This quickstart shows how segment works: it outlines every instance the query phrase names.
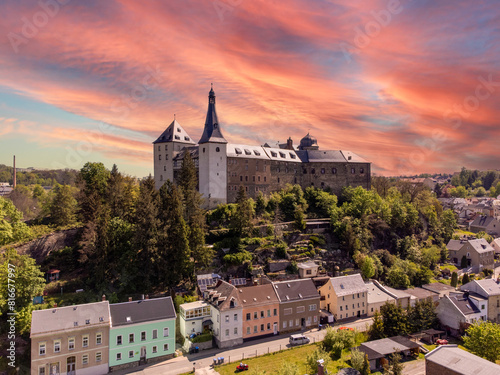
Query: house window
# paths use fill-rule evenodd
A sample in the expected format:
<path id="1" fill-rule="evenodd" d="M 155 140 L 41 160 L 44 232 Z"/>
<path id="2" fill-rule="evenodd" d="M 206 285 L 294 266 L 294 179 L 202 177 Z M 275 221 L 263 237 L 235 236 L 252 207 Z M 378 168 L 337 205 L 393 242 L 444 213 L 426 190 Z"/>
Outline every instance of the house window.
<path id="1" fill-rule="evenodd" d="M 268 177 L 264 176 L 264 182 L 266 182 L 267 178 Z"/>
<path id="2" fill-rule="evenodd" d="M 265 331 L 265 325 L 263 324 L 261 324 L 261 331 Z"/>
<path id="3" fill-rule="evenodd" d="M 161 154 L 157 155 L 159 156 L 159 160 L 163 160 L 161 158 Z"/>
<path id="4" fill-rule="evenodd" d="M 359 174 L 363 174 L 364 172 L 364 168 L 360 168 L 359 172 L 361 173 Z"/>
<path id="5" fill-rule="evenodd" d="M 351 168 L 351 174 L 355 174 L 355 168 Z"/>
<path id="6" fill-rule="evenodd" d="M 325 168 L 321 168 L 321 174 L 325 174 L 326 170 L 325 172 Z"/>
<path id="7" fill-rule="evenodd" d="M 260 316 L 261 314 L 261 318 L 264 318 L 265 316 L 264 310 L 262 310 Z"/>
<path id="8" fill-rule="evenodd" d="M 116 356 L 116 360 L 118 361 L 122 359 L 122 357 L 121 353 L 117 353 Z"/>
<path id="9" fill-rule="evenodd" d="M 258 319 L 258 312 L 254 312 L 254 319 Z"/>
<path id="10" fill-rule="evenodd" d="M 117 345 L 121 345 L 122 343 L 122 336 L 120 335 L 118 336 L 117 337 Z"/>
<path id="11" fill-rule="evenodd" d="M 86 335 L 82 337 L 82 347 L 88 347 L 89 341 L 89 337 L 90 336 Z"/>
<path id="12" fill-rule="evenodd" d="M 273 315 L 276 316 L 277 316 L 277 309 L 274 309 L 273 311 Z"/>
<path id="13" fill-rule="evenodd" d="M 39 367 L 38 375 L 44 375 L 46 374 L 45 369 L 45 368 L 46 367 L 43 366 Z"/>
<path id="14" fill-rule="evenodd" d="M 102 344 L 102 333 L 98 332 L 100 333 L 96 333 L 96 345 L 98 345 Z"/>
<path id="15" fill-rule="evenodd" d="M 305 306 L 298 306 L 296 310 L 297 310 L 297 313 L 303 313 L 305 310 Z"/>
<path id="16" fill-rule="evenodd" d="M 156 329 L 154 329 L 152 333 L 152 337 L 153 339 L 157 339 L 158 337 L 158 330 Z"/>
<path id="17" fill-rule="evenodd" d="M 270 330 L 271 328 L 271 327 L 270 323 L 267 323 L 267 330 Z"/>
<path id="18" fill-rule="evenodd" d="M 234 314 L 234 321 L 238 321 L 238 315 L 236 314 Z"/>
<path id="19" fill-rule="evenodd" d="M 309 305 L 309 311 L 315 311 L 317 309 L 317 305 L 315 304 L 311 304 L 313 305 Z"/>
<path id="20" fill-rule="evenodd" d="M 54 343 L 54 352 L 56 353 L 60 352 L 61 346 L 61 340 L 55 340 Z"/>
<path id="21" fill-rule="evenodd" d="M 300 322 L 300 320 L 298 319 L 295 320 L 295 325 L 298 326 L 299 326 Z"/>
<path id="22" fill-rule="evenodd" d="M 157 353 L 157 346 L 153 346 L 152 349 L 152 353 Z"/>
<path id="23" fill-rule="evenodd" d="M 129 351 L 129 358 L 133 358 L 134 356 L 134 351 L 132 350 L 133 351 Z"/>
<path id="24" fill-rule="evenodd" d="M 96 355 L 96 359 L 95 357 L 96 362 L 100 362 L 102 359 L 102 352 L 97 352 Z"/>
<path id="25" fill-rule="evenodd" d="M 247 331 L 246 329 L 248 335 L 249 333 L 250 335 L 250 327 L 247 327 Z"/>
<path id="26" fill-rule="evenodd" d="M 256 333 L 258 332 L 258 328 L 256 324 L 254 327 L 254 328 L 253 332 Z"/>
<path id="27" fill-rule="evenodd" d="M 288 315 L 292 314 L 292 308 L 288 308 L 284 309 L 284 315 Z"/>
<path id="28" fill-rule="evenodd" d="M 228 337 L 229 335 L 229 329 L 226 329 L 225 332 L 225 336 Z"/>
<path id="29" fill-rule="evenodd" d="M 74 350 L 75 344 L 75 339 L 76 338 L 72 337 L 68 339 L 68 349 L 70 350 Z"/>
<path id="30" fill-rule="evenodd" d="M 163 328 L 163 337 L 169 337 L 169 329 L 170 328 L 167 327 Z"/>
<path id="31" fill-rule="evenodd" d="M 267 312 L 267 317 L 271 317 L 271 310 L 268 309 Z"/>
<path id="32" fill-rule="evenodd" d="M 135 339 L 134 341 L 135 338 L 133 333 L 129 334 L 129 343 L 134 343 Z"/>
<path id="33" fill-rule="evenodd" d="M 234 335 L 237 335 L 238 333 L 238 329 L 236 326 L 234 329 Z"/>
<path id="34" fill-rule="evenodd" d="M 240 175 L 240 181 L 243 181 L 243 176 Z"/>
<path id="35" fill-rule="evenodd" d="M 82 363 L 83 365 L 87 365 L 88 364 L 88 360 L 89 358 L 88 354 L 83 354 L 82 357 Z"/>
<path id="36" fill-rule="evenodd" d="M 289 327 L 293 327 L 293 320 L 289 320 Z"/>
<path id="37" fill-rule="evenodd" d="M 336 168 L 332 168 L 332 174 L 336 174 L 337 173 L 337 169 Z"/>
<path id="38" fill-rule="evenodd" d="M 245 176 L 245 181 L 248 182 L 248 176 Z"/>
<path id="39" fill-rule="evenodd" d="M 141 333 L 141 341 L 146 341 L 146 333 L 147 332 L 143 331 Z"/>
<path id="40" fill-rule="evenodd" d="M 39 346 L 39 355 L 45 355 L 46 351 L 46 343 L 40 343 Z"/>
<path id="41" fill-rule="evenodd" d="M 220 152 L 220 148 L 218 147 L 216 147 L 216 152 Z"/>
<path id="42" fill-rule="evenodd" d="M 169 344 L 164 344 L 163 346 L 163 350 L 166 351 L 170 350 L 169 349 Z"/>
<path id="43" fill-rule="evenodd" d="M 340 307 L 340 311 L 343 311 L 343 307 L 341 305 Z"/>
<path id="44" fill-rule="evenodd" d="M 246 318 L 247 322 L 249 320 L 251 320 L 251 314 L 249 313 L 246 314 Z"/>
<path id="45" fill-rule="evenodd" d="M 283 321 L 283 329 L 286 329 L 287 327 L 287 321 Z"/>

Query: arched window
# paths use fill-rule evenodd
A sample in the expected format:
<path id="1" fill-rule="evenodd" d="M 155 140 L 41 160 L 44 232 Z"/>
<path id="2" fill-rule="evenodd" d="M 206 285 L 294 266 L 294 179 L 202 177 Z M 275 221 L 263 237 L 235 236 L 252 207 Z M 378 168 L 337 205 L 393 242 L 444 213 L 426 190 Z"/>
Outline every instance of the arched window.
<path id="1" fill-rule="evenodd" d="M 336 168 L 332 168 L 332 174 L 336 174 L 337 173 L 337 169 Z"/>
<path id="2" fill-rule="evenodd" d="M 218 147 L 216 147 L 216 152 L 220 152 L 220 148 Z"/>

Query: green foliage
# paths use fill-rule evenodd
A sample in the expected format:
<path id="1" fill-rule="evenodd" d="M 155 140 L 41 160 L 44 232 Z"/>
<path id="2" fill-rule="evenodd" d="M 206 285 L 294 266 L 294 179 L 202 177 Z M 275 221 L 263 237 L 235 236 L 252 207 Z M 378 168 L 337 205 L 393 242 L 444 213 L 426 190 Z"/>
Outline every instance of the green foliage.
<path id="1" fill-rule="evenodd" d="M 363 366 L 362 366 L 361 370 L 359 370 L 361 375 L 367 375 L 371 374 L 370 364 L 368 359 L 368 355 L 365 354 L 363 362 Z"/>
<path id="2" fill-rule="evenodd" d="M 480 322 L 477 322 L 470 326 L 466 331 L 466 335 L 462 337 L 465 347 L 474 354 L 475 354 L 492 362 L 495 362 L 500 359 L 500 325 L 487 321 Z"/>
<path id="3" fill-rule="evenodd" d="M 469 283 L 470 279 L 468 274 L 466 273 L 465 272 L 462 278 L 462 285 L 464 285 L 468 283 Z"/>
<path id="4" fill-rule="evenodd" d="M 334 343 L 332 348 L 331 355 L 334 360 L 337 360 L 341 358 L 342 356 L 342 352 L 344 348 L 344 346 L 342 342 L 340 341 Z"/>
<path id="5" fill-rule="evenodd" d="M 326 218 L 337 219 L 339 212 L 339 208 L 337 207 L 338 201 L 336 196 L 324 191 L 313 187 L 307 187 L 305 190 L 304 197 L 307 203 L 308 207 L 308 213 L 312 216 L 320 218 Z"/>
<path id="6" fill-rule="evenodd" d="M 74 224 L 76 221 L 77 201 L 74 197 L 74 191 L 75 189 L 68 185 L 56 185 L 53 190 L 54 196 L 49 209 L 50 215 L 50 219 L 52 223 L 58 226 L 69 225 Z"/>
<path id="7" fill-rule="evenodd" d="M 318 360 L 323 360 L 324 362 L 323 364 L 326 369 L 330 361 L 330 357 L 328 353 L 324 351 L 321 347 L 318 347 L 317 349 L 308 355 L 307 354 L 306 361 L 306 366 L 308 373 L 312 374 L 316 374 L 318 371 Z"/>
<path id="8" fill-rule="evenodd" d="M 341 347 L 340 351 L 345 348 L 350 348 L 355 345 L 355 339 L 356 333 L 351 330 L 335 330 L 331 327 L 328 327 L 324 339 L 322 343 L 322 348 L 328 352 L 334 350 L 335 344 L 341 344 L 337 347 Z"/>
<path id="9" fill-rule="evenodd" d="M 299 368 L 297 364 L 289 361 L 284 361 L 280 367 L 277 372 L 277 375 L 301 375 Z"/>
<path id="10" fill-rule="evenodd" d="M 351 352 L 351 360 L 350 358 L 352 368 L 353 368 L 361 372 L 363 366 L 365 355 L 365 353 L 356 348 L 354 348 Z"/>
<path id="11" fill-rule="evenodd" d="M 190 341 L 193 343 L 199 343 L 204 342 L 211 341 L 213 336 L 212 333 L 208 332 L 196 336 Z"/>
<path id="12" fill-rule="evenodd" d="M 406 314 L 404 310 L 400 304 L 396 304 L 386 303 L 381 307 L 380 311 L 383 319 L 383 323 L 384 333 L 386 337 L 390 337 L 400 335 L 404 335 L 408 333 L 408 320 Z"/>
<path id="13" fill-rule="evenodd" d="M 286 243 L 282 242 L 280 242 L 276 245 L 275 256 L 281 259 L 286 259 L 287 257 L 287 247 Z"/>
<path id="14" fill-rule="evenodd" d="M 401 362 L 401 356 L 402 355 L 397 352 L 391 355 L 390 364 L 386 364 L 384 367 L 384 374 L 391 375 L 402 375 L 404 366 Z"/>
<path id="15" fill-rule="evenodd" d="M 22 221 L 23 216 L 21 212 L 17 210 L 13 203 L 10 200 L 0 197 L 0 245 L 4 245 L 20 241 L 29 238 L 31 234 L 30 228 Z"/>
<path id="16" fill-rule="evenodd" d="M 362 274 L 365 279 L 369 279 L 373 277 L 375 274 L 375 265 L 373 260 L 370 256 L 366 256 L 362 264 L 361 268 Z"/>
<path id="17" fill-rule="evenodd" d="M 247 198 L 245 190 L 241 185 L 237 195 L 236 202 L 236 212 L 231 222 L 231 227 L 235 235 L 241 238 L 247 234 L 251 232 L 252 219 L 255 214 L 253 206 L 253 200 Z"/>
<path id="18" fill-rule="evenodd" d="M 245 263 L 251 263 L 253 258 L 253 254 L 249 252 L 245 250 L 245 251 L 238 252 L 233 254 L 228 254 L 224 255 L 223 260 L 225 264 L 232 265 L 241 265 Z"/>
<path id="19" fill-rule="evenodd" d="M 302 208 L 301 208 L 297 206 L 295 209 L 294 218 L 294 224 L 297 230 L 303 231 L 306 229 L 306 225 L 305 216 L 303 211 Z"/>
<path id="20" fill-rule="evenodd" d="M 384 327 L 384 321 L 382 315 L 377 311 L 375 311 L 375 313 L 373 317 L 373 322 L 368 331 L 368 333 L 370 340 L 376 340 L 381 339 L 387 337 L 385 334 Z"/>
<path id="21" fill-rule="evenodd" d="M 467 258 L 464 254 L 461 259 L 460 267 L 461 269 L 466 268 L 468 267 L 468 263 Z"/>
<path id="22" fill-rule="evenodd" d="M 434 301 L 425 300 L 421 300 L 416 302 L 415 306 L 409 308 L 407 312 L 408 323 L 410 332 L 418 332 L 432 328 L 438 328 L 439 322 L 435 308 Z"/>
<path id="23" fill-rule="evenodd" d="M 393 265 L 389 270 L 386 277 L 386 281 L 389 286 L 396 288 L 400 288 L 407 289 L 410 285 L 410 280 L 404 269 L 397 265 Z"/>
<path id="24" fill-rule="evenodd" d="M 455 272 L 452 272 L 450 284 L 453 287 L 457 287 L 458 283 L 458 276 L 457 272 L 453 271 Z"/>

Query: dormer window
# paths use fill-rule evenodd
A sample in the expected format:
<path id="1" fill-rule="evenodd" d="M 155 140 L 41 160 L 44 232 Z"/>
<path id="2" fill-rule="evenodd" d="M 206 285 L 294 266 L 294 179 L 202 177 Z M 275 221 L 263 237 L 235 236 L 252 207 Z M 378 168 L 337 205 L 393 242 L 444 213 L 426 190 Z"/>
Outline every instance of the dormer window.
<path id="1" fill-rule="evenodd" d="M 247 149 L 244 149 L 245 154 L 247 155 L 251 155 L 251 151 Z"/>
<path id="2" fill-rule="evenodd" d="M 85 322 L 85 324 L 88 324 L 86 325 L 90 324 L 90 319 L 86 319 Z"/>
<path id="3" fill-rule="evenodd" d="M 186 136 L 184 138 L 185 141 L 190 141 L 190 138 Z"/>
<path id="4" fill-rule="evenodd" d="M 258 156 L 260 156 L 261 155 L 259 151 L 255 150 L 254 149 L 254 154 Z"/>
<path id="5" fill-rule="evenodd" d="M 286 157 L 285 153 L 281 152 L 280 153 L 281 158 L 286 158 Z"/>
<path id="6" fill-rule="evenodd" d="M 238 148 L 235 148 L 236 155 L 237 153 L 238 155 L 242 154 L 242 150 Z"/>
<path id="7" fill-rule="evenodd" d="M 180 140 L 181 139 L 180 136 L 176 135 L 175 134 L 175 138 L 176 140 Z"/>
<path id="8" fill-rule="evenodd" d="M 277 153 L 273 151 L 271 151 L 271 155 L 274 157 L 277 157 Z"/>
<path id="9" fill-rule="evenodd" d="M 181 130 L 180 128 L 176 128 L 177 132 L 179 132 L 180 134 Z"/>
<path id="10" fill-rule="evenodd" d="M 296 159 L 296 155 L 291 153 L 290 152 L 290 156 L 292 159 Z"/>

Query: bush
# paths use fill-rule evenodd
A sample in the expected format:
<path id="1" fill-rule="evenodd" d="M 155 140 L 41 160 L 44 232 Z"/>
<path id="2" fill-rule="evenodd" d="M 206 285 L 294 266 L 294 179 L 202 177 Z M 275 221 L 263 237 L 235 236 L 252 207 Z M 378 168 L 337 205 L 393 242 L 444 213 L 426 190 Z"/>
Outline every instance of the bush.
<path id="1" fill-rule="evenodd" d="M 223 258 L 224 263 L 231 265 L 237 265 L 237 266 L 241 265 L 246 262 L 251 262 L 253 258 L 253 256 L 250 252 L 246 251 L 242 251 L 237 253 L 231 254 L 226 254 Z"/>
<path id="2" fill-rule="evenodd" d="M 281 242 L 276 246 L 275 254 L 278 258 L 282 259 L 286 259 L 287 257 L 287 247 L 285 243 Z"/>
<path id="3" fill-rule="evenodd" d="M 190 341 L 193 343 L 197 343 L 206 342 L 212 340 L 212 333 L 208 332 L 196 336 Z"/>
<path id="4" fill-rule="evenodd" d="M 315 247 L 316 246 L 322 246 L 326 244 L 326 242 L 324 236 L 320 235 L 311 235 L 309 239 Z"/>
<path id="5" fill-rule="evenodd" d="M 340 359 L 342 356 L 342 351 L 344 348 L 344 347 L 343 343 L 339 341 L 340 342 L 337 342 L 333 345 L 332 356 L 333 359 L 336 360 Z"/>
<path id="6" fill-rule="evenodd" d="M 352 350 L 351 355 L 351 367 L 361 372 L 363 366 L 365 354 L 366 353 L 362 352 L 356 348 Z"/>

